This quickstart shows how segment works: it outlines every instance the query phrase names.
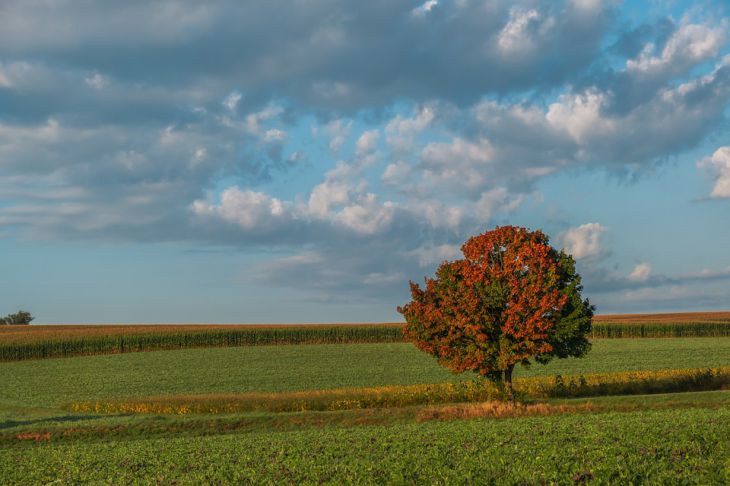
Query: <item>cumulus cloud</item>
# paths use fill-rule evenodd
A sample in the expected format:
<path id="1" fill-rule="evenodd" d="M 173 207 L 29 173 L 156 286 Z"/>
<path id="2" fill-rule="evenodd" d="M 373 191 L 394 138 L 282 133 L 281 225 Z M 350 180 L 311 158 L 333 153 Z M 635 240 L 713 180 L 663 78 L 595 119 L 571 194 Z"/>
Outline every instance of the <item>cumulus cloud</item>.
<path id="1" fill-rule="evenodd" d="M 415 276 L 452 252 L 469 233 L 521 208 L 543 178 L 570 170 L 606 170 L 621 174 L 640 172 L 699 144 L 722 126 L 730 97 L 730 60 L 720 58 L 727 48 L 727 22 L 719 18 L 665 20 L 633 37 L 619 31 L 615 3 L 596 0 L 461 2 L 338 2 L 224 1 L 202 6 L 183 0 L 85 4 L 51 3 L 40 9 L 20 0 L 4 2 L 0 25 L 0 186 L 3 192 L 0 217 L 1 228 L 62 238 L 101 238 L 140 241 L 189 241 L 239 246 L 258 245 L 296 254 L 260 268 L 261 281 L 284 281 L 285 269 L 326 276 L 333 290 L 365 285 L 389 290 L 394 275 Z M 602 255 L 601 224 L 591 223 L 567 230 L 559 239 L 578 258 L 588 262 Z M 711 197 L 730 197 L 730 167 L 725 146 L 698 164 L 715 178 Z M 631 285 L 657 283 L 662 275 L 638 273 Z M 629 46 L 602 48 L 619 37 Z M 319 259 L 337 255 L 340 267 Z"/>
<path id="2" fill-rule="evenodd" d="M 439 0 L 428 0 L 411 11 L 412 15 L 417 16 L 423 16 L 432 10 L 439 4 Z"/>
<path id="3" fill-rule="evenodd" d="M 237 91 L 233 91 L 223 100 L 222 104 L 227 110 L 231 111 L 235 111 L 242 97 L 241 93 Z"/>
<path id="4" fill-rule="evenodd" d="M 356 155 L 362 155 L 366 154 L 375 150 L 377 142 L 379 138 L 379 130 L 370 130 L 363 133 L 358 139 L 356 143 Z"/>
<path id="5" fill-rule="evenodd" d="M 647 43 L 637 57 L 626 61 L 627 72 L 637 75 L 662 78 L 683 73 L 693 66 L 715 56 L 726 40 L 728 25 L 727 20 L 722 20 L 716 25 L 707 25 L 699 23 L 691 23 L 685 19 L 667 41 L 659 52 L 655 44 Z"/>
<path id="6" fill-rule="evenodd" d="M 197 200 L 192 205 L 193 212 L 200 216 L 216 216 L 226 221 L 235 223 L 246 229 L 260 229 L 269 227 L 276 224 L 285 217 L 285 211 L 283 203 L 279 199 L 271 197 L 263 193 L 246 190 L 240 190 L 234 186 L 223 191 L 220 197 L 220 203 L 216 205 Z"/>
<path id="7" fill-rule="evenodd" d="M 343 145 L 350 132 L 352 125 L 352 121 L 345 120 L 340 118 L 341 119 L 336 119 L 329 122 L 325 125 L 325 131 L 331 136 L 328 146 L 331 151 L 337 153 Z"/>
<path id="8" fill-rule="evenodd" d="M 541 17 L 540 13 L 535 9 L 528 9 L 519 7 L 515 7 L 510 10 L 509 20 L 498 36 L 498 46 L 508 54 L 519 54 L 534 47 L 534 42 L 531 33 L 539 22 Z M 555 23 L 551 21 L 548 25 Z"/>
<path id="9" fill-rule="evenodd" d="M 646 282 L 652 274 L 652 268 L 650 264 L 646 262 L 642 262 L 637 264 L 628 277 L 629 281 L 640 282 Z"/>
<path id="10" fill-rule="evenodd" d="M 714 198 L 730 198 L 730 146 L 724 146 L 717 149 L 712 155 L 705 158 L 698 162 L 698 166 L 711 174 L 715 180 L 710 196 Z"/>
<path id="11" fill-rule="evenodd" d="M 435 117 L 435 110 L 430 106 L 424 106 L 412 117 L 408 118 L 398 114 L 387 123 L 385 127 L 385 131 L 387 135 L 387 142 L 394 151 L 399 152 L 405 152 L 411 150 L 413 147 L 414 138 L 431 124 Z"/>
<path id="12" fill-rule="evenodd" d="M 603 250 L 601 244 L 601 235 L 608 229 L 598 223 L 587 223 L 577 227 L 569 229 L 557 236 L 557 239 L 562 245 L 566 252 L 578 260 L 590 258 L 599 256 Z"/>
<path id="13" fill-rule="evenodd" d="M 110 81 L 106 77 L 99 73 L 95 73 L 83 79 L 90 88 L 97 89 L 97 90 L 102 89 L 108 85 Z"/>

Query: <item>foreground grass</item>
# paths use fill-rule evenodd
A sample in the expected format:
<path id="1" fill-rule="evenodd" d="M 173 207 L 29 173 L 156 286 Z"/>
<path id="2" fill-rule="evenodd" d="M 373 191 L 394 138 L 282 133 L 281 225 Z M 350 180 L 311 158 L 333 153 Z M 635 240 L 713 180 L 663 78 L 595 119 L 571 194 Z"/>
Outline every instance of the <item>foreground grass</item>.
<path id="1" fill-rule="evenodd" d="M 272 392 L 453 382 L 470 379 L 472 375 L 453 375 L 439 366 L 434 359 L 407 343 L 345 345 L 306 345 L 197 349 L 0 363 L 0 405 L 7 407 L 55 407 L 72 402 L 136 396 L 140 397 L 182 394 Z M 626 371 L 730 366 L 730 338 L 676 338 L 646 339 L 596 340 L 588 357 L 581 359 L 556 360 L 546 366 L 534 366 L 529 370 L 517 369 L 517 377 L 581 374 Z"/>
<path id="2" fill-rule="evenodd" d="M 34 443 L 0 447 L 0 476 L 7 483 L 138 483 L 147 484 L 239 482 L 246 481 L 278 483 L 462 483 L 469 482 L 530 483 L 553 482 L 562 484 L 592 480 L 617 483 L 672 483 L 721 484 L 728 481 L 730 422 L 730 409 L 687 409 L 617 413 L 583 414 L 491 420 L 435 421 L 348 428 L 329 426 L 282 432 L 239 432 L 222 435 L 179 436 L 168 438 L 113 438 L 109 440 Z"/>

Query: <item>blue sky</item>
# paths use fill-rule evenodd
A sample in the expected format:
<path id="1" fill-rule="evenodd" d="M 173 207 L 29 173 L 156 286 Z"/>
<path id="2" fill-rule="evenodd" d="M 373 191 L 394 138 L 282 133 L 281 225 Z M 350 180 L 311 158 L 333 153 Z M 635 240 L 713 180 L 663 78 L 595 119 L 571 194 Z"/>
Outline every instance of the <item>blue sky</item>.
<path id="1" fill-rule="evenodd" d="M 9 0 L 0 5 L 0 295 L 0 314 L 29 309 L 40 322 L 358 322 L 398 320 L 395 307 L 408 300 L 408 281 L 430 276 L 440 261 L 459 257 L 459 245 L 469 236 L 505 223 L 545 230 L 554 245 L 572 253 L 584 278 L 585 292 L 601 313 L 730 310 L 730 10 L 726 2 L 502 1 L 220 1 L 35 2 Z"/>

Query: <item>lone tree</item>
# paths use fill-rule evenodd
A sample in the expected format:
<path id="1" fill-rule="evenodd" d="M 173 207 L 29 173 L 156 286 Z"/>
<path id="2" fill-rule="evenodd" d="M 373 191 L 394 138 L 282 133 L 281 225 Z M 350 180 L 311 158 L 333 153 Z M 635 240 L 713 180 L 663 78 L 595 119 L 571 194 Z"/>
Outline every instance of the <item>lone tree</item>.
<path id="1" fill-rule="evenodd" d="M 0 324 L 11 325 L 28 325 L 35 318 L 28 312 L 20 310 L 16 313 L 7 315 L 6 317 L 0 319 Z"/>
<path id="2" fill-rule="evenodd" d="M 469 370 L 494 381 L 504 382 L 508 399 L 513 402 L 512 375 L 515 364 L 530 365 L 530 360 L 544 364 L 555 358 L 583 357 L 591 347 L 586 336 L 591 329 L 594 306 L 581 297 L 581 278 L 576 272 L 573 257 L 551 247 L 547 236 L 540 231 L 530 231 L 522 227 L 504 226 L 470 238 L 461 248 L 464 258 L 453 261 L 445 261 L 438 267 L 435 279 L 425 278 L 425 289 L 410 281 L 412 300 L 397 310 L 407 319 L 403 334 L 420 349 L 434 355 L 442 365 L 457 373 Z"/>

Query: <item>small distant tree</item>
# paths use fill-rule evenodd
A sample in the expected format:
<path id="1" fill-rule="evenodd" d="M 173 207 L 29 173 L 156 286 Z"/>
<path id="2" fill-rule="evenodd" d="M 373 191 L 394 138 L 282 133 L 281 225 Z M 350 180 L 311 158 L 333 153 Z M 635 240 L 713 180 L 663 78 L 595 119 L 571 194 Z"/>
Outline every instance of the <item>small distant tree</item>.
<path id="1" fill-rule="evenodd" d="M 0 324 L 11 325 L 28 325 L 35 318 L 28 312 L 20 310 L 16 313 L 7 315 L 6 317 L 0 319 Z"/>
<path id="2" fill-rule="evenodd" d="M 443 262 L 436 271 L 436 278 L 425 278 L 425 289 L 410 281 L 412 301 L 397 309 L 407 319 L 403 334 L 419 348 L 434 355 L 440 363 L 454 372 L 473 371 L 486 378 L 503 383 L 509 400 L 514 401 L 511 378 L 516 364 L 529 366 L 532 360 L 543 365 L 553 358 L 582 357 L 591 349 L 587 336 L 591 329 L 594 307 L 581 297 L 581 277 L 575 272 L 575 262 L 571 256 L 550 246 L 548 238 L 543 232 L 505 225 L 471 238 L 462 247 L 463 259 Z"/>

